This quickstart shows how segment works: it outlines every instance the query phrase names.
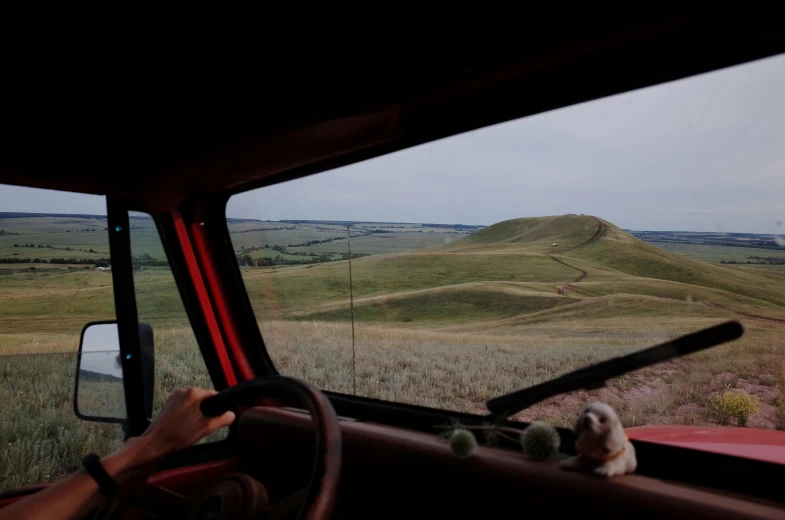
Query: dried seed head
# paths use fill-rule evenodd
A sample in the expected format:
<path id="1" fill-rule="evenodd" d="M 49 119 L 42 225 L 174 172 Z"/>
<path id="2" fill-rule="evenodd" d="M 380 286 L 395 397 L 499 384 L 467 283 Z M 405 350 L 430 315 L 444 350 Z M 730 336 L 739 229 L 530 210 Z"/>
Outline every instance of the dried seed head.
<path id="1" fill-rule="evenodd" d="M 454 454 L 460 458 L 467 458 L 472 455 L 476 448 L 477 444 L 476 438 L 472 432 L 468 430 L 459 428 L 459 429 L 454 430 L 450 436 L 450 446 Z"/>
<path id="2" fill-rule="evenodd" d="M 538 461 L 543 461 L 555 456 L 558 452 L 560 445 L 560 438 L 558 433 L 552 425 L 544 422 L 535 422 L 523 431 L 521 435 L 521 444 L 524 452 L 530 459 Z"/>

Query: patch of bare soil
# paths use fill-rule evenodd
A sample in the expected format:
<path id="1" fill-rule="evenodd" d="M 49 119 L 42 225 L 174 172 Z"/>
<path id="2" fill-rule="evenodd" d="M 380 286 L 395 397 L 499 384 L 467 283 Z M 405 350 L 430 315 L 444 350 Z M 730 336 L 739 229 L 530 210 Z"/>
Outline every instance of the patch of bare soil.
<path id="1" fill-rule="evenodd" d="M 685 402 L 684 392 L 691 391 L 688 395 L 714 397 L 720 393 L 719 388 L 735 389 L 757 397 L 760 404 L 760 410 L 749 418 L 747 427 L 763 429 L 774 429 L 777 424 L 777 409 L 775 402 L 782 394 L 778 388 L 759 384 L 756 380 L 743 379 L 731 372 L 720 373 L 692 387 L 684 383 L 688 374 L 698 368 L 689 360 L 678 360 L 609 382 L 608 386 L 598 390 L 573 392 L 551 398 L 511 417 L 512 420 L 527 422 L 543 420 L 559 426 L 571 427 L 582 409 L 589 403 L 595 401 L 605 402 L 615 407 L 626 426 L 649 424 L 685 424 L 709 426 L 718 424 L 708 400 L 692 397 L 693 402 Z"/>
<path id="2" fill-rule="evenodd" d="M 757 396 L 760 402 L 760 411 L 749 419 L 747 425 L 752 428 L 773 429 L 777 426 L 777 409 L 774 405 L 775 400 L 780 397 L 781 393 L 777 388 L 761 385 L 751 381 L 740 379 L 738 381 L 738 387 L 746 393 Z"/>

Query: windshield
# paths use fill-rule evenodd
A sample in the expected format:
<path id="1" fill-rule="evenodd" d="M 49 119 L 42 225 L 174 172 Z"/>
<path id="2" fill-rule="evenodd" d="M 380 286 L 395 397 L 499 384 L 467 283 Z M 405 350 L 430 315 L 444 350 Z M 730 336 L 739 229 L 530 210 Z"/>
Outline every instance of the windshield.
<path id="1" fill-rule="evenodd" d="M 457 411 L 484 413 L 486 400 L 619 355 L 624 355 L 735 318 L 747 331 L 741 339 L 712 349 L 640 370 L 609 381 L 605 388 L 559 395 L 516 414 L 513 419 L 569 426 L 588 400 L 603 400 L 616 408 L 625 426 L 652 424 L 725 425 L 785 429 L 785 328 L 785 210 L 781 200 L 785 189 L 785 103 L 785 58 L 775 58 L 570 107 L 449 138 L 316 175 L 235 195 L 226 207 L 231 241 L 268 350 L 280 373 L 301 377 L 327 390 Z"/>

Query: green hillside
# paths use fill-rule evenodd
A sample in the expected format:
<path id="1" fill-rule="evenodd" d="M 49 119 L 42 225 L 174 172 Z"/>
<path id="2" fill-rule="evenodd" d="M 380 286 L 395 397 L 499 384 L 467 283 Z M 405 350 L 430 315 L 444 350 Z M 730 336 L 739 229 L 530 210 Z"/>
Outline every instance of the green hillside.
<path id="1" fill-rule="evenodd" d="M 419 252 L 372 256 L 356 259 L 352 263 L 354 297 L 381 295 L 474 282 L 496 281 L 549 283 L 552 287 L 562 281 L 575 278 L 573 269 L 553 261 L 547 256 L 522 253 L 451 253 L 430 249 Z M 261 311 L 299 312 L 331 301 L 349 299 L 349 273 L 347 260 L 300 268 L 270 269 L 244 269 L 244 278 L 251 300 Z"/>
<path id="2" fill-rule="evenodd" d="M 785 305 L 785 284 L 777 277 L 765 272 L 707 263 L 687 258 L 659 248 L 635 238 L 609 222 L 591 216 L 565 215 L 561 216 L 517 219 L 495 224 L 449 247 L 452 251 L 473 251 L 481 249 L 510 252 L 517 250 L 528 253 L 539 251 L 574 260 L 572 265 L 580 267 L 580 262 L 589 262 L 604 273 L 678 282 L 691 285 L 717 289 L 778 305 Z M 593 269 L 589 269 L 589 282 Z"/>
<path id="3" fill-rule="evenodd" d="M 693 316 L 729 316 L 740 313 L 785 320 L 785 279 L 767 271 L 711 264 L 679 256 L 641 241 L 611 223 L 590 215 L 570 215 L 512 219 L 488 227 L 454 243 L 394 254 L 372 256 L 353 260 L 353 288 L 356 301 L 355 316 L 357 320 L 415 326 L 425 323 L 475 323 L 482 329 L 490 321 L 551 311 L 555 319 L 572 319 L 571 306 L 580 309 L 580 317 L 594 309 L 612 313 L 638 315 L 649 305 L 654 315 Z M 335 262 L 310 268 L 250 269 L 243 271 L 248 291 L 261 316 L 337 321 L 350 320 L 348 262 Z M 617 301 L 618 305 L 603 308 L 599 303 L 614 295 L 630 295 Z M 500 292 L 499 283 L 522 284 L 513 291 Z"/>
<path id="4" fill-rule="evenodd" d="M 362 298 L 355 301 L 355 318 L 363 322 L 394 322 L 411 323 L 430 322 L 451 323 L 480 320 L 499 319 L 551 309 L 577 301 L 576 299 L 560 297 L 552 291 L 546 292 L 543 286 L 533 290 L 520 284 L 478 283 L 471 283 L 447 287 L 396 294 L 380 297 Z M 297 318 L 308 320 L 341 321 L 350 318 L 350 305 L 346 302 L 328 309 L 309 313 Z"/>
<path id="5" fill-rule="evenodd" d="M 593 216 L 572 214 L 507 220 L 480 230 L 453 243 L 389 254 L 367 256 L 352 260 L 352 277 L 356 319 L 363 322 L 393 325 L 397 327 L 466 326 L 480 331 L 497 322 L 526 324 L 529 316 L 572 323 L 591 315 L 639 316 L 643 315 L 658 316 L 691 317 L 752 316 L 785 321 L 785 276 L 776 270 L 712 264 L 686 258 L 636 239 L 613 224 Z M 322 264 L 271 268 L 241 267 L 249 297 L 260 319 L 350 321 L 349 261 L 336 261 Z M 6 304 L 0 313 L 12 330 L 23 329 L 28 321 L 42 321 L 65 314 L 79 317 L 68 324 L 69 330 L 79 328 L 82 319 L 113 306 L 110 277 L 95 271 L 27 273 L 16 270 L 4 276 Z M 145 319 L 164 322 L 181 311 L 169 275 L 149 270 L 137 273 L 139 306 Z M 79 221 L 67 238 L 95 234 L 75 231 L 88 224 Z M 49 241 L 58 246 L 65 233 L 53 233 Z M 23 242 L 20 235 L 2 238 Z M 71 295 L 75 287 L 83 290 L 78 296 Z"/>
<path id="6" fill-rule="evenodd" d="M 580 215 L 564 215 L 560 216 L 539 217 L 515 219 L 501 222 L 479 231 L 472 235 L 447 247 L 454 251 L 478 249 L 489 245 L 498 246 L 513 244 L 529 252 L 540 253 L 554 253 L 578 246 L 591 239 L 597 233 L 598 223 L 593 217 Z M 558 242 L 558 246 L 551 245 Z"/>

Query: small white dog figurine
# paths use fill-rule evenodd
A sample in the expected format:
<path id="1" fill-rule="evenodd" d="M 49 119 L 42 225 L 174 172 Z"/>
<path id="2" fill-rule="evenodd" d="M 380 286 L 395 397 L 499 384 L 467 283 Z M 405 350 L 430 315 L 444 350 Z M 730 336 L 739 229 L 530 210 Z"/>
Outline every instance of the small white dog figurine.
<path id="1" fill-rule="evenodd" d="M 586 469 L 601 477 L 608 478 L 618 475 L 622 475 L 634 472 L 637 466 L 637 462 L 634 448 L 625 434 L 622 426 L 615 412 L 609 405 L 602 403 L 591 403 L 579 417 L 574 429 L 576 437 L 576 449 L 578 456 L 565 460 L 562 464 L 563 469 L 574 470 Z"/>

